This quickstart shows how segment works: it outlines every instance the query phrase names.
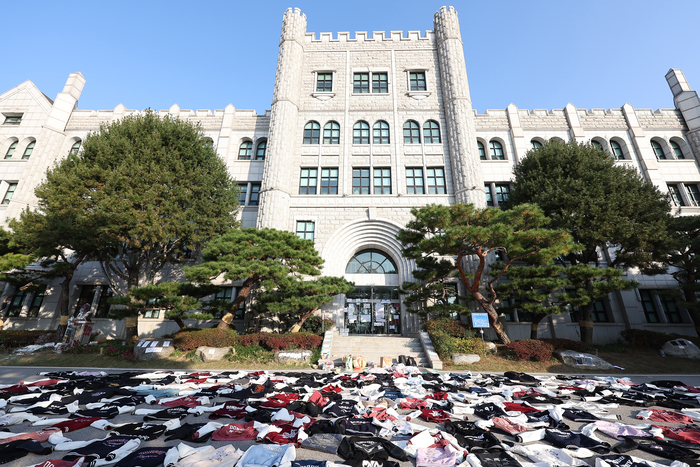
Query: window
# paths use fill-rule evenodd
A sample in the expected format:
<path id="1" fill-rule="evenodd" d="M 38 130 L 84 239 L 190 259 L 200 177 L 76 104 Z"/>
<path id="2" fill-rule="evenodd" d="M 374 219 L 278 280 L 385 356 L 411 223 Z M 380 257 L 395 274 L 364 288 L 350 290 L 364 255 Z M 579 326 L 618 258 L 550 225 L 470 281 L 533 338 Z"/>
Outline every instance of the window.
<path id="1" fill-rule="evenodd" d="M 509 196 L 510 190 L 510 186 L 505 184 L 495 184 L 496 197 L 496 201 L 499 206 L 509 200 Z"/>
<path id="2" fill-rule="evenodd" d="M 420 144 L 420 129 L 418 123 L 410 120 L 405 123 L 403 127 L 404 139 L 404 144 Z"/>
<path id="3" fill-rule="evenodd" d="M 239 149 L 238 160 L 251 160 L 253 142 L 249 141 L 245 141 L 240 145 Z"/>
<path id="4" fill-rule="evenodd" d="M 485 187 L 486 198 L 487 206 L 490 207 L 495 207 L 492 196 L 491 189 L 489 184 L 486 184 Z"/>
<path id="5" fill-rule="evenodd" d="M 700 206 L 700 193 L 698 190 L 698 186 L 694 184 L 685 184 L 687 196 L 691 206 Z"/>
<path id="6" fill-rule="evenodd" d="M 249 201 L 248 205 L 252 206 L 256 206 L 259 204 L 260 190 L 261 184 L 259 183 L 252 183 L 251 186 L 251 192 Z"/>
<path id="7" fill-rule="evenodd" d="M 230 302 L 232 301 L 233 291 L 233 287 L 220 287 L 219 291 L 215 294 L 214 299 L 214 300 L 219 301 L 223 301 Z"/>
<path id="8" fill-rule="evenodd" d="M 605 303 L 603 299 L 599 299 L 592 303 L 592 322 L 608 322 L 608 315 L 606 310 Z M 572 322 L 577 322 L 581 319 L 579 307 L 570 307 L 570 314 Z"/>
<path id="9" fill-rule="evenodd" d="M 241 303 L 241 305 L 235 311 L 234 315 L 234 319 L 237 320 L 243 320 L 245 316 L 245 313 L 247 305 L 247 300 L 246 300 Z M 240 291 L 239 289 L 236 289 L 236 294 L 233 301 L 235 301 Z"/>
<path id="10" fill-rule="evenodd" d="M 109 288 L 110 287 L 95 285 L 81 285 L 80 288 L 79 297 L 75 305 L 74 312 L 75 316 L 84 304 L 91 306 L 97 292 L 99 291 L 96 310 L 94 317 L 99 318 L 106 318 L 109 311 L 110 305 L 107 301 L 113 294 Z"/>
<path id="11" fill-rule="evenodd" d="M 430 120 L 424 124 L 424 133 L 423 131 L 424 139 L 425 144 L 432 144 L 441 143 L 440 130 L 437 122 Z"/>
<path id="12" fill-rule="evenodd" d="M 265 160 L 266 154 L 267 140 L 262 140 L 264 141 L 259 142 L 256 149 L 256 155 L 255 160 Z"/>
<path id="13" fill-rule="evenodd" d="M 353 93 L 369 93 L 369 73 L 365 72 L 366 73 L 354 73 L 353 78 Z"/>
<path id="14" fill-rule="evenodd" d="M 10 317 L 16 317 L 20 316 L 24 302 L 27 296 L 27 290 L 18 290 L 12 299 L 8 307 L 7 316 Z"/>
<path id="15" fill-rule="evenodd" d="M 32 153 L 35 146 L 35 141 L 31 141 L 26 148 L 22 157 L 22 160 L 28 160 L 30 157 Z"/>
<path id="16" fill-rule="evenodd" d="M 46 290 L 46 286 L 44 286 L 34 292 L 32 298 L 28 311 L 27 315 L 30 317 L 38 317 L 39 313 L 45 294 Z"/>
<path id="17" fill-rule="evenodd" d="M 500 142 L 496 141 L 491 141 L 489 145 L 490 145 L 490 156 L 491 160 L 505 160 L 504 151 L 503 153 L 503 148 Z"/>
<path id="18" fill-rule="evenodd" d="M 674 298 L 668 295 L 667 291 L 643 289 L 639 289 L 642 306 L 648 323 L 657 323 L 661 322 L 660 315 L 662 313 L 668 323 L 682 323 L 681 315 Z"/>
<path id="19" fill-rule="evenodd" d="M 542 143 L 539 141 L 532 139 L 534 140 L 531 140 L 532 149 L 536 149 L 535 150 L 543 147 Z"/>
<path id="20" fill-rule="evenodd" d="M 16 141 L 11 144 L 6 153 L 4 159 L 11 159 L 18 144 L 18 141 Z"/>
<path id="21" fill-rule="evenodd" d="M 651 143 L 652 148 L 654 153 L 657 158 L 658 159 L 665 160 L 666 158 L 662 147 L 660 143 L 657 141 L 652 140 Z"/>
<path id="22" fill-rule="evenodd" d="M 487 157 L 486 157 L 484 144 L 482 142 L 478 141 L 477 144 L 479 156 L 480 160 L 487 160 Z"/>
<path id="23" fill-rule="evenodd" d="M 668 323 L 682 323 L 682 321 L 679 309 L 677 308 L 675 300 L 671 297 L 664 294 L 658 294 L 662 309 L 666 317 Z"/>
<path id="24" fill-rule="evenodd" d="M 353 194 L 362 195 L 369 194 L 370 180 L 370 168 L 354 168 L 353 171 L 352 185 L 353 189 Z"/>
<path id="25" fill-rule="evenodd" d="M 91 306 L 95 298 L 95 294 L 100 286 L 90 285 L 80 285 L 79 288 L 79 295 L 74 307 L 73 316 L 77 315 L 80 309 L 85 305 Z"/>
<path id="26" fill-rule="evenodd" d="M 617 141 L 611 140 L 610 143 L 614 157 L 619 160 L 624 160 L 624 155 L 621 146 Z"/>
<path id="27" fill-rule="evenodd" d="M 427 178 L 428 194 L 446 194 L 446 189 L 444 173 L 444 168 L 427 168 Z"/>
<path id="28" fill-rule="evenodd" d="M 338 168 L 321 168 L 321 194 L 338 194 Z"/>
<path id="29" fill-rule="evenodd" d="M 603 150 L 603 146 L 602 145 L 599 141 L 594 140 L 590 142 L 592 143 L 593 147 L 599 150 Z"/>
<path id="30" fill-rule="evenodd" d="M 17 116 L 18 115 L 12 116 L 7 116 L 6 114 L 3 124 L 6 125 L 19 125 L 21 122 L 22 117 L 21 115 Z"/>
<path id="31" fill-rule="evenodd" d="M 373 129 L 373 144 L 390 144 L 390 140 L 389 127 L 388 123 L 384 121 L 379 121 L 374 124 Z"/>
<path id="32" fill-rule="evenodd" d="M 240 192 L 239 197 L 239 204 L 244 207 L 246 203 L 247 193 L 248 184 L 247 183 L 243 184 L 238 184 Z"/>
<path id="33" fill-rule="evenodd" d="M 388 74 L 384 72 L 379 73 L 372 73 L 372 93 L 388 93 Z"/>
<path id="34" fill-rule="evenodd" d="M 678 143 L 674 141 L 670 141 L 670 144 L 673 152 L 677 160 L 678 159 L 685 159 L 685 158 L 679 144 Z"/>
<path id="35" fill-rule="evenodd" d="M 340 137 L 339 124 L 336 122 L 332 121 L 327 123 L 324 127 L 323 138 L 323 144 L 335 144 L 335 145 L 339 144 L 339 135 Z"/>
<path id="36" fill-rule="evenodd" d="M 406 182 L 408 194 L 425 194 L 423 183 L 423 168 L 406 168 L 406 174 L 407 182 Z"/>
<path id="37" fill-rule="evenodd" d="M 69 152 L 69 155 L 77 155 L 80 149 L 81 145 L 82 144 L 80 140 L 77 140 L 72 146 Z"/>
<path id="38" fill-rule="evenodd" d="M 351 274 L 397 274 L 397 269 L 394 261 L 384 253 L 378 250 L 368 249 L 370 250 L 364 250 L 356 254 L 349 262 L 346 268 L 346 273 Z"/>
<path id="39" fill-rule="evenodd" d="M 409 77 L 410 91 L 427 91 L 426 82 L 425 73 L 426 72 L 422 71 L 409 72 Z"/>
<path id="40" fill-rule="evenodd" d="M 18 184 L 17 182 L 13 182 L 8 184 L 8 188 L 4 196 L 1 204 L 5 205 L 9 204 L 16 189 Z"/>
<path id="41" fill-rule="evenodd" d="M 668 189 L 672 200 L 675 206 L 681 207 L 686 205 L 683 200 L 679 189 L 677 184 L 667 184 Z"/>
<path id="42" fill-rule="evenodd" d="M 391 168 L 374 168 L 374 194 L 391 194 Z"/>
<path id="43" fill-rule="evenodd" d="M 369 144 L 369 126 L 367 122 L 363 121 L 358 121 L 353 128 L 353 144 Z"/>
<path id="44" fill-rule="evenodd" d="M 321 73 L 317 73 L 317 81 L 316 92 L 332 92 L 333 72 L 323 72 Z"/>
<path id="45" fill-rule="evenodd" d="M 315 223 L 311 221 L 296 221 L 296 233 L 299 238 L 306 239 L 314 241 L 314 237 Z"/>
<path id="46" fill-rule="evenodd" d="M 316 194 L 317 180 L 317 175 L 318 169 L 314 168 L 302 168 L 301 171 L 299 194 L 308 195 Z"/>
<path id="47" fill-rule="evenodd" d="M 659 321 L 658 313 L 654 304 L 654 299 L 650 290 L 639 290 L 642 306 L 648 323 L 658 323 Z"/>
<path id="48" fill-rule="evenodd" d="M 310 121 L 305 125 L 304 130 L 303 144 L 319 144 L 320 132 L 320 125 L 314 121 Z"/>

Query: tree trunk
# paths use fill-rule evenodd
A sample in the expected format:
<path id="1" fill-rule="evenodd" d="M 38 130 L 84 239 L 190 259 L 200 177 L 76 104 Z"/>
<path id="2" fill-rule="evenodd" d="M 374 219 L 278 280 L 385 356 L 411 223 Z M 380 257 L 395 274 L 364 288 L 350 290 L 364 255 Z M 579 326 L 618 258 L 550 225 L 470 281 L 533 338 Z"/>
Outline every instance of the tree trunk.
<path id="1" fill-rule="evenodd" d="M 179 327 L 181 330 L 186 328 L 187 327 L 182 318 L 178 317 L 174 318 L 172 318 Z"/>
<path id="2" fill-rule="evenodd" d="M 317 309 L 314 309 L 302 315 L 302 316 L 297 323 L 292 326 L 288 332 L 292 333 L 299 332 L 304 323 Z"/>
<path id="3" fill-rule="evenodd" d="M 580 307 L 581 317 L 578 324 L 580 329 L 581 341 L 587 344 L 591 345 L 593 342 L 593 330 L 594 324 L 592 320 L 592 314 L 593 304 L 591 303 Z"/>
<path id="4" fill-rule="evenodd" d="M 255 275 L 245 280 L 236 298 L 231 304 L 230 309 L 237 310 L 247 299 L 254 285 L 259 280 L 259 276 Z M 218 329 L 229 329 L 235 315 L 229 309 L 225 314 L 217 326 Z"/>
<path id="5" fill-rule="evenodd" d="M 694 304 L 692 306 L 688 306 L 687 309 L 692 319 L 694 324 L 694 328 L 698 336 L 700 336 L 700 311 L 698 308 L 697 298 L 694 291 L 690 290 L 684 290 L 684 297 L 686 302 Z"/>
<path id="6" fill-rule="evenodd" d="M 538 339 L 538 327 L 540 322 L 545 318 L 546 314 L 542 313 L 539 313 L 535 315 L 531 324 L 530 339 L 534 340 Z"/>
<path id="7" fill-rule="evenodd" d="M 60 312 L 60 321 L 56 333 L 57 342 L 62 342 L 66 331 L 69 314 L 70 284 L 74 276 L 74 272 L 84 259 L 86 255 L 82 255 L 77 257 L 76 261 L 72 263 L 72 265 L 70 269 L 64 273 L 63 277 L 64 279 L 61 283 Z"/>

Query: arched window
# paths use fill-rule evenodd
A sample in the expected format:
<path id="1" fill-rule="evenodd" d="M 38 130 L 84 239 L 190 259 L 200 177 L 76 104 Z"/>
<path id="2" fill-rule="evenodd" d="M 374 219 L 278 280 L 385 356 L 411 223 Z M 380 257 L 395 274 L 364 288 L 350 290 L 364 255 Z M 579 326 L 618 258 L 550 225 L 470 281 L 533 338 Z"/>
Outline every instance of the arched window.
<path id="1" fill-rule="evenodd" d="M 593 147 L 599 150 L 603 150 L 603 146 L 602 145 L 599 141 L 595 140 L 592 140 L 591 143 Z"/>
<path id="2" fill-rule="evenodd" d="M 18 141 L 14 141 L 10 146 L 7 151 L 5 155 L 4 159 L 11 159 L 18 144 Z"/>
<path id="3" fill-rule="evenodd" d="M 410 120 L 405 123 L 403 127 L 404 139 L 405 144 L 420 144 L 420 128 L 417 122 Z"/>
<path id="4" fill-rule="evenodd" d="M 503 153 L 503 148 L 500 142 L 493 140 L 490 143 L 490 152 L 491 160 L 505 160 L 504 151 Z"/>
<path id="5" fill-rule="evenodd" d="M 22 157 L 23 161 L 29 159 L 32 153 L 35 146 L 35 141 L 31 141 L 26 148 Z"/>
<path id="6" fill-rule="evenodd" d="M 373 127 L 373 144 L 390 144 L 389 124 L 384 121 L 377 121 Z"/>
<path id="7" fill-rule="evenodd" d="M 263 141 L 259 142 L 256 148 L 256 155 L 255 160 L 265 160 L 267 143 L 267 140 L 261 140 Z"/>
<path id="8" fill-rule="evenodd" d="M 543 147 L 543 144 L 539 141 L 534 139 L 532 140 L 531 141 L 532 149 L 536 149 L 535 150 Z"/>
<path id="9" fill-rule="evenodd" d="M 214 143 L 213 139 L 208 137 L 204 137 L 202 141 L 203 141 L 203 146 L 205 147 L 212 148 L 214 147 Z"/>
<path id="10" fill-rule="evenodd" d="M 666 159 L 666 156 L 661 145 L 658 141 L 652 140 L 651 143 L 652 148 L 657 159 Z"/>
<path id="11" fill-rule="evenodd" d="M 610 144 L 614 157 L 619 160 L 624 160 L 624 153 L 623 153 L 621 145 L 616 141 L 612 140 L 611 139 Z"/>
<path id="12" fill-rule="evenodd" d="M 359 121 L 354 124 L 353 130 L 353 144 L 369 144 L 369 124 L 364 121 Z"/>
<path id="13" fill-rule="evenodd" d="M 423 131 L 424 139 L 425 144 L 432 144 L 441 143 L 440 131 L 438 123 L 432 120 L 428 120 L 424 125 Z"/>
<path id="14" fill-rule="evenodd" d="M 480 160 L 487 160 L 487 157 L 486 157 L 484 144 L 482 142 L 478 141 L 477 144 Z"/>
<path id="15" fill-rule="evenodd" d="M 303 144 L 319 144 L 320 134 L 320 126 L 318 122 L 314 121 L 310 121 L 304 126 Z"/>
<path id="16" fill-rule="evenodd" d="M 340 128 L 339 124 L 334 121 L 330 121 L 324 126 L 323 139 L 323 144 L 339 144 Z"/>
<path id="17" fill-rule="evenodd" d="M 397 274 L 397 269 L 394 261 L 384 253 L 378 250 L 372 249 L 368 249 L 357 253 L 349 262 L 346 268 L 346 274 Z"/>
<path id="18" fill-rule="evenodd" d="M 685 159 L 685 158 L 682 151 L 680 146 L 677 142 L 673 141 L 669 141 L 673 152 L 677 160 L 678 159 Z"/>
<path id="19" fill-rule="evenodd" d="M 252 150 L 253 145 L 252 141 L 245 141 L 240 145 L 239 150 L 238 160 L 251 160 Z"/>
<path id="20" fill-rule="evenodd" d="M 81 140 L 77 140 L 72 146 L 69 152 L 70 155 L 77 155 L 80 149 L 82 143 Z"/>

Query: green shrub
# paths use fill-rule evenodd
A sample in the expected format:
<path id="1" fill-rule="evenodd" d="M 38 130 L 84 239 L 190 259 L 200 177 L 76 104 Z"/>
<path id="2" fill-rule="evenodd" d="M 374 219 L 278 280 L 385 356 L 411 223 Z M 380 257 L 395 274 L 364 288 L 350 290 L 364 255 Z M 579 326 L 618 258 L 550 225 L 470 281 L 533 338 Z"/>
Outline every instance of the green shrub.
<path id="1" fill-rule="evenodd" d="M 442 359 L 451 360 L 451 355 L 457 353 L 480 354 L 483 352 L 483 345 L 480 338 L 460 338 L 454 337 L 445 332 L 436 331 L 430 334 L 431 341 L 435 350 Z"/>
<path id="2" fill-rule="evenodd" d="M 620 337 L 632 347 L 637 348 L 644 348 L 656 350 L 660 349 L 665 342 L 672 340 L 681 338 L 690 341 L 699 346 L 700 346 L 700 338 L 696 337 L 682 335 L 674 333 L 669 334 L 660 332 L 640 329 L 627 329 L 620 332 Z"/>
<path id="3" fill-rule="evenodd" d="M 231 347 L 236 345 L 238 336 L 237 332 L 231 329 L 227 330 L 214 328 L 190 328 L 179 331 L 173 336 L 173 346 L 178 349 L 185 352 L 196 350 L 199 346 L 222 347 Z"/>
<path id="4" fill-rule="evenodd" d="M 259 363 L 269 363 L 274 360 L 274 356 L 273 352 L 269 351 L 258 345 L 249 346 L 245 345 L 234 346 L 235 354 L 231 352 L 224 357 L 229 361 L 234 362 Z"/>
<path id="5" fill-rule="evenodd" d="M 518 341 L 514 341 L 506 345 L 506 348 L 509 356 L 517 360 L 547 361 L 552 358 L 553 347 L 551 344 L 538 340 L 520 340 Z"/>
<path id="6" fill-rule="evenodd" d="M 4 349 L 13 348 L 18 348 L 30 345 L 34 345 L 39 339 L 48 334 L 55 335 L 55 331 L 24 330 L 7 330 L 5 331 L 0 331 L 0 344 Z"/>
<path id="7" fill-rule="evenodd" d="M 431 335 L 436 332 L 442 332 L 452 337 L 463 338 L 471 338 L 476 337 L 476 332 L 465 327 L 458 321 L 450 318 L 439 318 L 425 321 L 424 328 Z"/>
<path id="8" fill-rule="evenodd" d="M 306 332 L 316 334 L 321 334 L 323 331 L 322 321 L 321 317 L 316 316 L 312 315 L 305 321 L 301 327 L 300 332 Z M 325 319 L 325 329 L 330 330 L 334 324 L 333 320 Z"/>
<path id="9" fill-rule="evenodd" d="M 573 350 L 573 351 L 590 353 L 595 349 L 590 345 L 584 342 L 561 338 L 544 338 L 539 340 L 549 344 L 553 347 L 554 351 L 565 350 Z"/>

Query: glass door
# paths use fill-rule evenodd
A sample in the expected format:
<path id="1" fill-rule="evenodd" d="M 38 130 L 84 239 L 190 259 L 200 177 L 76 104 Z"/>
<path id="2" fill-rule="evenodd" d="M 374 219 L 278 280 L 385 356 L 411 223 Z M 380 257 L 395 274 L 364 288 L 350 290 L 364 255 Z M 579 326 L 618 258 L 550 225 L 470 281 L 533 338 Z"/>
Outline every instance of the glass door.
<path id="1" fill-rule="evenodd" d="M 345 315 L 345 326 L 350 334 L 402 334 L 400 315 L 401 306 L 398 297 L 398 288 L 378 286 L 359 286 L 346 298 Z"/>

